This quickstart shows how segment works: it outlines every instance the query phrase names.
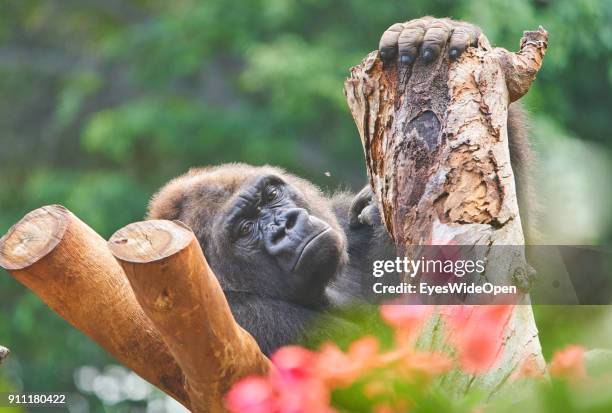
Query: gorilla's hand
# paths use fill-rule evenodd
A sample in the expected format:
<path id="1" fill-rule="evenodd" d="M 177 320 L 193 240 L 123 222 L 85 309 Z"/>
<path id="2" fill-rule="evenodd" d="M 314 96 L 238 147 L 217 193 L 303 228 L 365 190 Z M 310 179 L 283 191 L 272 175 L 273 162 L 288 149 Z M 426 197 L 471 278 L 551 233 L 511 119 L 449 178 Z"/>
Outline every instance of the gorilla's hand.
<path id="1" fill-rule="evenodd" d="M 426 63 L 435 60 L 449 42 L 448 54 L 452 60 L 457 59 L 468 46 L 476 46 L 481 31 L 478 27 L 471 24 L 446 18 L 438 19 L 431 17 L 425 17 L 402 23 L 397 23 L 388 28 L 381 37 L 379 47 L 381 59 L 386 62 L 397 57 L 402 64 L 411 64 L 416 60 L 419 54 Z"/>
<path id="2" fill-rule="evenodd" d="M 367 185 L 356 195 L 351 204 L 349 211 L 349 225 L 354 228 L 363 225 L 373 226 L 379 222 L 380 216 L 377 203 L 371 187 Z"/>

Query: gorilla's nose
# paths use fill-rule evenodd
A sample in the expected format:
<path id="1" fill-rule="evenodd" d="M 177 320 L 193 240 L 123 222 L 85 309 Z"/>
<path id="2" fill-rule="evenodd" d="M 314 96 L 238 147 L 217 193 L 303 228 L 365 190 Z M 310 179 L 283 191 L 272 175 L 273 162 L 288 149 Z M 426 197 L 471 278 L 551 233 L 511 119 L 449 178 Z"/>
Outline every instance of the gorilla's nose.
<path id="1" fill-rule="evenodd" d="M 296 248 L 309 233 L 309 214 L 305 209 L 297 208 L 291 208 L 282 211 L 275 216 L 275 224 L 269 225 L 264 236 L 264 242 L 267 252 L 274 256 L 285 254 L 293 254 Z"/>

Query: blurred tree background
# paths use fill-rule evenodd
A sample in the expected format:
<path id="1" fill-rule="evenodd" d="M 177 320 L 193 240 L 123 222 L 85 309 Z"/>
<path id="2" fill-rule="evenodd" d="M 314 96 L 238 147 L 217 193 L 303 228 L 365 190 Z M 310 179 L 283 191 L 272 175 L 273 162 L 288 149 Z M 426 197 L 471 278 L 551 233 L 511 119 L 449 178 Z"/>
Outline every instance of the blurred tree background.
<path id="1" fill-rule="evenodd" d="M 162 183 L 194 166 L 231 162 L 280 165 L 330 190 L 339 187 L 356 189 L 366 182 L 359 138 L 343 97 L 342 85 L 349 69 L 377 46 L 380 35 L 390 24 L 430 14 L 468 20 L 481 26 L 493 44 L 516 50 L 522 31 L 542 25 L 551 33 L 549 51 L 538 79 L 524 102 L 532 117 L 532 134 L 539 160 L 538 175 L 542 230 L 546 242 L 608 244 L 612 242 L 611 167 L 612 0 L 403 0 L 399 1 L 341 0 L 173 0 L 5 0 L 0 5 L 0 234 L 30 210 L 49 203 L 62 203 L 105 237 L 129 223 L 143 218 L 148 198 Z M 169 404 L 144 390 L 135 378 L 112 365 L 114 361 L 4 273 L 0 273 L 0 342 L 14 350 L 10 363 L 0 370 L 0 390 L 49 391 L 78 391 L 85 395 L 73 411 L 169 410 Z M 540 311 L 545 349 L 584 337 L 570 326 L 610 319 L 591 308 L 573 320 L 557 310 Z"/>

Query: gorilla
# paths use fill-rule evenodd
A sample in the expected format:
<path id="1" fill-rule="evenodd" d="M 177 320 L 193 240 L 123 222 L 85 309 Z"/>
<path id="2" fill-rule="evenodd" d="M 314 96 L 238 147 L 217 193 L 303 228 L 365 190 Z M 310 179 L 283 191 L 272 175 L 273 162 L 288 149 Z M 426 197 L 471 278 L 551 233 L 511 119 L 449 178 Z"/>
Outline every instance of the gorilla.
<path id="1" fill-rule="evenodd" d="M 179 220 L 191 227 L 197 237 L 208 262 L 218 279 L 237 322 L 253 335 L 264 353 L 269 354 L 279 347 L 294 342 L 303 335 L 308 322 L 325 311 L 365 298 L 364 280 L 371 276 L 372 262 L 379 259 L 394 259 L 396 250 L 382 223 L 372 192 L 367 186 L 359 194 L 339 193 L 332 196 L 325 195 L 311 183 L 276 167 L 239 164 L 227 164 L 192 170 L 166 184 L 150 201 L 148 219 Z M 393 25 L 383 35 L 380 42 L 380 53 L 383 60 L 398 59 L 399 64 L 411 64 L 419 55 L 426 61 L 434 60 L 450 41 L 449 56 L 455 58 L 476 41 L 480 29 L 465 23 L 427 17 L 406 23 Z M 519 111 L 515 109 L 510 111 L 508 124 L 513 165 L 517 171 L 517 184 L 521 184 L 522 165 L 528 161 L 529 150 Z"/>
<path id="2" fill-rule="evenodd" d="M 361 280 L 369 277 L 374 259 L 392 259 L 396 250 L 380 221 L 377 209 L 371 205 L 371 196 L 367 190 L 357 198 L 345 192 L 328 197 L 311 183 L 272 166 L 257 167 L 244 164 L 226 164 L 208 168 L 194 169 L 168 183 L 151 199 L 148 218 L 179 220 L 191 227 L 199 241 L 209 264 L 216 275 L 225 294 L 233 314 L 239 324 L 253 335 L 264 353 L 269 354 L 280 346 L 293 342 L 304 333 L 307 323 L 327 308 L 340 306 L 363 297 Z"/>

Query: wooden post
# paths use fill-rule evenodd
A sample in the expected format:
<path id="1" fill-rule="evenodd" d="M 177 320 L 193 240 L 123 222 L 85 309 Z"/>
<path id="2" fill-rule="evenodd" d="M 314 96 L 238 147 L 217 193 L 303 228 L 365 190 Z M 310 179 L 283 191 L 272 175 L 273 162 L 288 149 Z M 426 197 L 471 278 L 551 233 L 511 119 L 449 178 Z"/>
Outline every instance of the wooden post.
<path id="1" fill-rule="evenodd" d="M 32 211 L 10 229 L 0 240 L 0 266 L 32 291 L 61 316 L 104 348 L 120 362 L 189 408 L 189 402 L 184 386 L 184 378 L 182 372 L 155 328 L 139 306 L 122 269 L 108 249 L 104 239 L 64 207 L 57 205 L 51 205 Z"/>
<path id="2" fill-rule="evenodd" d="M 192 412 L 224 412 L 222 401 L 227 390 L 240 378 L 253 374 L 265 374 L 269 368 L 269 361 L 261 352 L 254 339 L 235 322 L 221 287 L 206 261 L 196 237 L 190 229 L 178 221 L 151 220 L 128 225 L 114 234 L 107 244 L 127 274 L 137 299 L 147 315 L 162 334 L 171 351 L 185 374 L 187 391 L 191 400 Z"/>
<path id="3" fill-rule="evenodd" d="M 364 150 L 370 183 L 379 201 L 383 222 L 398 246 L 409 249 L 411 245 L 436 244 L 480 245 L 524 245 L 513 174 L 510 162 L 507 129 L 508 105 L 526 93 L 540 67 L 547 45 L 547 33 L 542 28 L 533 32 L 524 32 L 519 53 L 514 54 L 498 48 L 492 48 L 484 36 L 480 36 L 478 48 L 470 48 L 455 62 L 449 62 L 447 49 L 436 62 L 428 63 L 418 60 L 413 66 L 390 64 L 384 67 L 376 52 L 371 53 L 359 66 L 354 67 L 345 83 L 345 94 L 360 134 Z M 531 358 L 544 370 L 544 363 L 531 308 L 527 305 L 519 305 L 511 315 L 506 328 L 502 360 L 492 372 L 476 378 L 465 375 L 454 380 L 453 386 L 462 392 L 474 383 L 480 383 L 495 391 L 525 359 Z M 523 250 L 518 254 L 499 254 L 499 249 L 491 248 L 488 253 L 485 277 L 501 274 L 504 280 L 494 279 L 501 284 L 517 283 L 520 288 L 530 284 Z M 527 296 L 522 304 L 529 304 Z"/>

